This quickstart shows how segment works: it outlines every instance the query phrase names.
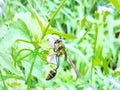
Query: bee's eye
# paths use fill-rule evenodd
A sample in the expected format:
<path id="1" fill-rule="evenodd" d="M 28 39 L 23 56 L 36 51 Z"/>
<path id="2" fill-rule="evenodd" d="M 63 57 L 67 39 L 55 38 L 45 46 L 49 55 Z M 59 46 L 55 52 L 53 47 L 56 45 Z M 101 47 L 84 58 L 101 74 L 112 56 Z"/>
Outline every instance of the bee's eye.
<path id="1" fill-rule="evenodd" d="M 57 43 L 63 42 L 61 40 L 57 39 L 54 43 L 56 44 Z"/>

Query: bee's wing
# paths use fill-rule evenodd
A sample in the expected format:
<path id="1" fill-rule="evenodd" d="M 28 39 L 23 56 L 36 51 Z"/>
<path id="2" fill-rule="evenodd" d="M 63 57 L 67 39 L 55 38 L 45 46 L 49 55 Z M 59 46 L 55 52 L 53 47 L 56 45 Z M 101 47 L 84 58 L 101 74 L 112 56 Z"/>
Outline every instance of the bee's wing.
<path id="1" fill-rule="evenodd" d="M 67 55 L 67 59 L 73 68 L 78 78 L 80 79 L 80 75 L 78 70 L 74 63 L 73 63 L 71 58 Z"/>
<path id="2" fill-rule="evenodd" d="M 56 55 L 52 54 L 53 55 L 48 55 L 47 58 L 47 62 L 52 64 L 56 64 Z"/>

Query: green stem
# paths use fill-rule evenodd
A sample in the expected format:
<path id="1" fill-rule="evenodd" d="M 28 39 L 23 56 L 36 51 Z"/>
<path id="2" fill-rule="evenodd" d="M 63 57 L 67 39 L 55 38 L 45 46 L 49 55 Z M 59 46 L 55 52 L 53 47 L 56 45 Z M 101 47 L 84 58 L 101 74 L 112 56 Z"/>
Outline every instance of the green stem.
<path id="1" fill-rule="evenodd" d="M 31 54 L 32 50 L 28 49 L 21 49 L 17 54 L 14 59 L 14 66 L 16 66 L 17 62 L 18 62 Z M 23 52 L 24 51 L 29 51 L 31 52 L 27 54 L 17 60 L 17 59 L 21 52 Z"/>
<path id="2" fill-rule="evenodd" d="M 29 77 L 28 75 L 27 83 L 28 85 L 27 90 L 30 90 L 30 86 L 31 82 L 30 79 L 31 81 L 31 76 L 33 68 L 35 61 L 35 57 L 30 68 Z"/>
<path id="3" fill-rule="evenodd" d="M 23 42 L 32 44 L 32 42 L 26 40 L 18 39 L 14 42 Z"/>
<path id="4" fill-rule="evenodd" d="M 8 9 L 7 8 L 9 16 L 9 17 L 12 22 L 13 20 L 13 15 L 12 17 L 13 12 L 12 14 L 12 8 L 10 4 L 10 1 L 7 1 L 7 5 Z"/>
<path id="5" fill-rule="evenodd" d="M 30 90 L 31 78 L 32 72 L 34 65 L 37 55 L 39 48 L 37 50 L 33 50 L 36 52 L 33 53 L 34 57 L 31 65 L 29 74 L 27 80 L 27 85 L 28 83 L 27 90 Z"/>
<path id="6" fill-rule="evenodd" d="M 43 39 L 46 34 L 48 29 L 49 29 L 49 27 L 52 23 L 55 17 L 63 6 L 66 0 L 63 0 L 55 12 L 50 20 L 50 21 L 47 26 L 43 32 L 41 39 Z"/>
<path id="7" fill-rule="evenodd" d="M 77 43 L 78 44 L 80 44 L 84 39 L 86 35 L 89 31 L 90 29 L 86 31 L 82 37 Z"/>
<path id="8" fill-rule="evenodd" d="M 92 60 L 91 71 L 91 84 L 92 86 L 93 78 L 93 70 L 94 66 L 93 62 L 94 58 L 95 60 L 97 47 L 98 37 L 98 33 L 99 35 L 98 30 L 98 25 L 96 25 L 96 30 L 95 35 L 96 35 L 95 39 L 95 43 L 94 46 L 95 44 L 94 49 L 94 55 Z"/>
<path id="9" fill-rule="evenodd" d="M 4 86 L 4 90 L 8 90 L 3 77 L 0 69 L 0 75 Z"/>
<path id="10" fill-rule="evenodd" d="M 21 52 L 22 53 L 24 51 L 28 51 L 32 52 L 32 50 L 30 49 L 21 49 L 17 54 L 16 56 L 19 56 Z"/>
<path id="11" fill-rule="evenodd" d="M 31 52 L 27 54 L 15 61 L 18 62 L 22 60 L 26 57 L 30 55 L 31 53 Z"/>
<path id="12" fill-rule="evenodd" d="M 94 55 L 96 55 L 97 46 L 98 38 L 98 33 L 99 35 L 98 30 L 98 25 L 95 26 L 97 26 L 96 31 L 95 44 L 94 51 Z"/>

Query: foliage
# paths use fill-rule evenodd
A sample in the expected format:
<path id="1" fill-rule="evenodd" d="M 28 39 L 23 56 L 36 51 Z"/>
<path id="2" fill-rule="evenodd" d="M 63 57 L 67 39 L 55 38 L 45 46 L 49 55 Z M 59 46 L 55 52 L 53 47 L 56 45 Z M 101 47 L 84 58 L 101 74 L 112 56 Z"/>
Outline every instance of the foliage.
<path id="1" fill-rule="evenodd" d="M 14 90 L 24 90 L 28 89 L 39 90 L 47 89 L 52 90 L 62 90 L 60 89 L 69 90 L 86 90 L 86 88 L 90 87 L 97 90 L 113 90 L 120 89 L 119 85 L 120 79 L 120 26 L 120 19 L 119 12 L 120 10 L 119 0 L 105 0 L 107 1 L 102 0 L 98 1 L 99 0 L 59 0 L 5 0 L 0 6 L 2 5 L 3 13 L 0 13 L 0 25 L 0 84 L 0 89 L 9 90 L 9 89 Z M 50 35 L 58 36 L 62 39 L 66 47 L 67 54 L 72 58 L 79 71 L 81 76 L 81 80 L 77 79 L 77 78 L 73 69 L 64 59 L 64 57 L 60 57 L 60 67 L 55 78 L 47 82 L 45 79 L 49 71 L 54 68 L 54 65 L 48 64 L 47 59 L 49 52 L 49 43 L 48 38 L 49 40 Z M 113 4 L 115 8 L 114 8 L 110 5 Z M 98 10 L 102 7 L 105 9 Z M 117 80 L 114 83 L 113 80 Z"/>

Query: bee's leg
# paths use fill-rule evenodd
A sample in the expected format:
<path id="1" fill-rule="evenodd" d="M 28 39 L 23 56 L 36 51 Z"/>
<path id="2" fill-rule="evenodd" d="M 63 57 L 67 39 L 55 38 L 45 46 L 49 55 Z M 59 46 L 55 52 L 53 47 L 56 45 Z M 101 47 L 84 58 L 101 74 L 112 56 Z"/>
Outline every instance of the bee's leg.
<path id="1" fill-rule="evenodd" d="M 67 60 L 67 54 L 65 50 L 64 52 L 65 60 Z"/>
<path id="2" fill-rule="evenodd" d="M 46 65 L 47 64 L 57 65 L 58 64 L 52 63 L 51 63 L 47 61 Z"/>

